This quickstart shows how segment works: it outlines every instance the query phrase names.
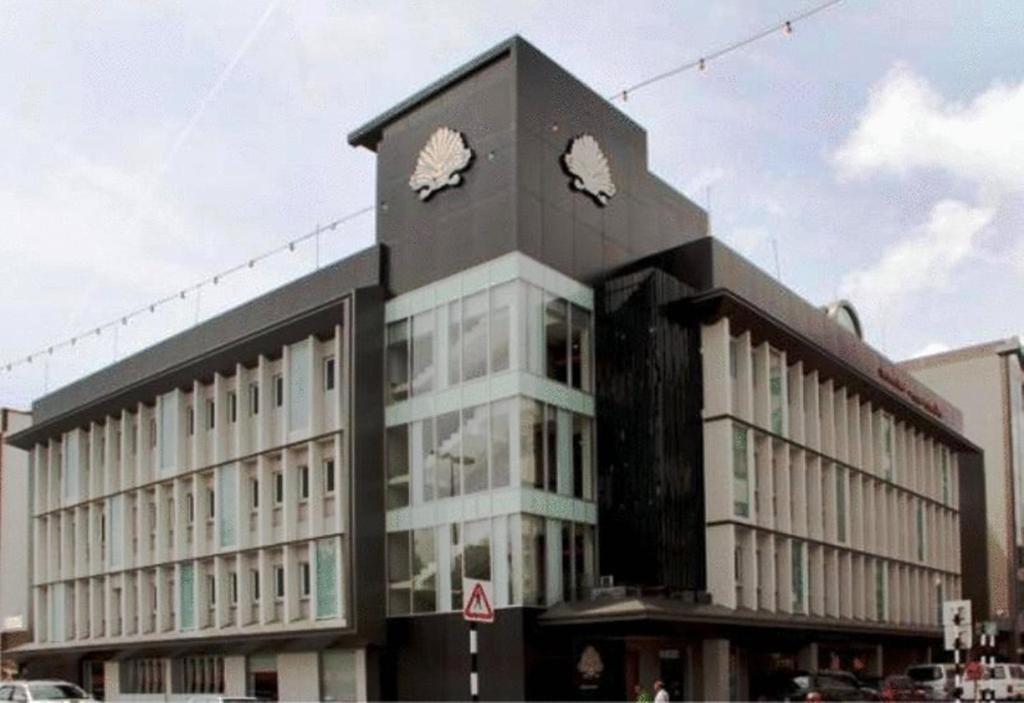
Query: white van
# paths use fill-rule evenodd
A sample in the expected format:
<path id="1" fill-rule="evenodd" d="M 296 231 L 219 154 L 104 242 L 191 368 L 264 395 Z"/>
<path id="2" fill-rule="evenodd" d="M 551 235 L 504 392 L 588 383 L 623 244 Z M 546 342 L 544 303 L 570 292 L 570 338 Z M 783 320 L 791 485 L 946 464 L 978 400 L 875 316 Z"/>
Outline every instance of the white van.
<path id="1" fill-rule="evenodd" d="M 955 665 L 950 663 L 934 663 L 911 666 L 907 668 L 905 674 L 915 682 L 925 692 L 927 700 L 950 700 L 953 696 L 953 692 L 955 685 Z"/>
<path id="2" fill-rule="evenodd" d="M 966 680 L 963 686 L 964 692 L 964 699 L 974 700 L 977 686 L 978 699 L 982 699 L 981 692 L 989 690 L 993 691 L 996 700 L 1024 700 L 1024 667 L 1016 664 L 999 663 L 986 667 L 983 679 L 977 682 Z"/>

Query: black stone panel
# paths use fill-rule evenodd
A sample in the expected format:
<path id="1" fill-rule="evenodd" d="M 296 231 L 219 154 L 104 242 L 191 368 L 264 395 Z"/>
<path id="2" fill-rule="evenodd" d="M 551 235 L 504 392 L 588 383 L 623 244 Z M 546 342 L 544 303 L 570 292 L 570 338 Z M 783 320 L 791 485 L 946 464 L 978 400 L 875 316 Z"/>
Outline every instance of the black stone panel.
<path id="1" fill-rule="evenodd" d="M 390 700 L 468 700 L 470 696 L 469 681 L 470 675 L 469 626 L 459 613 L 450 613 L 388 619 L 388 650 L 382 655 L 383 698 Z M 478 669 L 481 700 L 522 700 L 527 699 L 528 673 L 526 651 L 532 638 L 527 633 L 535 627 L 535 616 L 528 610 L 514 608 L 497 610 L 495 623 L 478 625 Z"/>
<path id="2" fill-rule="evenodd" d="M 703 406 L 700 358 L 700 330 L 697 321 L 684 324 L 665 316 L 663 305 L 693 292 L 685 283 L 654 267 L 610 279 L 599 286 L 596 297 L 598 484 L 601 573 L 615 576 L 616 583 L 663 589 L 667 593 L 705 590 L 705 573 L 703 459 L 701 410 Z"/>

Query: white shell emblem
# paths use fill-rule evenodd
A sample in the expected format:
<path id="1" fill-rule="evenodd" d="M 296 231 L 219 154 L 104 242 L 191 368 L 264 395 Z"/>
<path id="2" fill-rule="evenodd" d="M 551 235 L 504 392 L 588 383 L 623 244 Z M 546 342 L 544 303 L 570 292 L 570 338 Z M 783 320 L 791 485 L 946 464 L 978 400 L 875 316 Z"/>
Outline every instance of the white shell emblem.
<path id="1" fill-rule="evenodd" d="M 598 204 L 604 206 L 617 191 L 612 179 L 609 164 L 597 141 L 592 135 L 583 134 L 573 139 L 563 157 L 563 162 L 572 179 L 572 186 L 592 196 Z"/>
<path id="2" fill-rule="evenodd" d="M 469 165 L 474 152 L 466 146 L 463 134 L 447 127 L 440 127 L 433 133 L 419 154 L 415 169 L 409 181 L 410 188 L 418 193 L 420 200 L 427 200 L 433 193 L 446 187 L 458 185 L 462 178 L 459 172 L 465 170 Z"/>

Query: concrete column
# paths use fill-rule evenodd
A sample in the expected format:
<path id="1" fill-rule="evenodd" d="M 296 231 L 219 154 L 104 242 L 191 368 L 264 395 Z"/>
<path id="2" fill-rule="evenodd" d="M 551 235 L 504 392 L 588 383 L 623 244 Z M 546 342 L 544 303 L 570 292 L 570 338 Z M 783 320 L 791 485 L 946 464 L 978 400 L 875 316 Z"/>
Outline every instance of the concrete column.
<path id="1" fill-rule="evenodd" d="M 730 644 L 728 639 L 707 639 L 702 641 L 703 683 L 702 700 L 709 701 L 722 701 L 730 699 Z"/>
<path id="2" fill-rule="evenodd" d="M 296 653 L 279 653 L 277 657 L 278 665 L 278 681 L 279 701 L 308 701 L 320 699 L 320 682 L 319 661 L 318 652 L 300 652 Z"/>
<path id="3" fill-rule="evenodd" d="M 818 644 L 815 642 L 810 642 L 799 650 L 798 655 L 798 668 L 812 673 L 818 670 Z"/>
<path id="4" fill-rule="evenodd" d="M 246 660 L 245 656 L 226 656 L 224 659 L 225 696 L 236 697 L 241 697 L 246 695 Z"/>
<path id="5" fill-rule="evenodd" d="M 120 662 L 117 660 L 108 660 L 104 662 L 104 692 L 106 700 L 118 700 L 120 697 Z"/>

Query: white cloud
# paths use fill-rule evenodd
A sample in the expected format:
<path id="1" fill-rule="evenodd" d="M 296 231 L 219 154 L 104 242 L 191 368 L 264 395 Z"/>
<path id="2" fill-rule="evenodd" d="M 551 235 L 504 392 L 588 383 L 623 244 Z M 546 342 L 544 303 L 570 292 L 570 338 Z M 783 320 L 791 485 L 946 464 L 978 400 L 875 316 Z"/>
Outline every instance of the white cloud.
<path id="1" fill-rule="evenodd" d="M 967 179 L 1000 192 L 1019 190 L 1024 186 L 1024 81 L 1011 85 L 995 84 L 965 104 L 944 98 L 906 64 L 897 64 L 872 90 L 867 107 L 854 130 L 833 156 L 841 176 L 863 177 L 878 173 L 906 174 L 917 169 L 934 169 Z"/>
<path id="2" fill-rule="evenodd" d="M 934 205 L 926 222 L 914 231 L 911 236 L 888 247 L 877 262 L 863 269 L 849 273 L 841 280 L 840 293 L 854 302 L 858 309 L 878 319 L 903 308 L 907 300 L 921 293 L 945 286 L 958 266 L 971 256 L 976 237 L 991 221 L 995 213 L 989 208 L 971 206 L 960 201 L 944 200 Z"/>

